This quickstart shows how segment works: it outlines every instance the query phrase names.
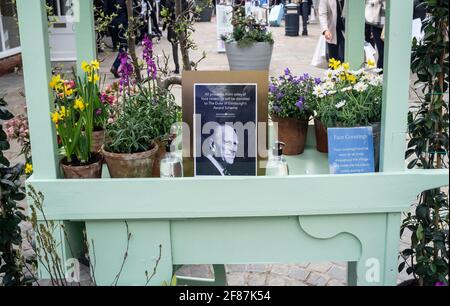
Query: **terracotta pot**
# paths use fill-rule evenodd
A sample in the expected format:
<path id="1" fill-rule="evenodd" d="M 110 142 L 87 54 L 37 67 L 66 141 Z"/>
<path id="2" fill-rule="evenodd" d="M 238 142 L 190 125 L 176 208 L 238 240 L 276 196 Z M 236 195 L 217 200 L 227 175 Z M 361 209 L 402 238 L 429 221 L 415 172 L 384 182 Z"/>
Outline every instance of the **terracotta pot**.
<path id="1" fill-rule="evenodd" d="M 283 150 L 283 154 L 288 155 L 298 155 L 304 152 L 306 142 L 308 126 L 308 121 L 301 121 L 297 119 L 291 118 L 281 118 L 277 116 L 272 115 L 273 121 L 278 123 L 278 140 L 287 144 Z"/>
<path id="2" fill-rule="evenodd" d="M 166 148 L 166 143 L 161 141 L 157 141 L 157 144 L 159 148 L 155 155 L 152 172 L 152 177 L 160 177 L 160 162 L 161 160 L 164 156 L 166 152 L 165 146 Z"/>
<path id="3" fill-rule="evenodd" d="M 328 153 L 328 140 L 327 129 L 324 125 L 319 119 L 315 118 L 314 119 L 315 129 L 316 143 L 316 147 L 319 152 L 324 153 Z"/>
<path id="4" fill-rule="evenodd" d="M 101 148 L 105 142 L 105 131 L 103 130 L 99 130 L 101 131 L 95 131 L 93 132 L 92 143 L 91 148 L 92 152 L 100 152 Z"/>
<path id="5" fill-rule="evenodd" d="M 116 153 L 109 152 L 105 150 L 103 145 L 101 151 L 104 157 L 107 164 L 108 168 L 111 178 L 131 178 L 148 177 L 152 177 L 153 166 L 156 154 L 159 148 L 155 142 L 152 149 L 144 152 L 128 154 Z"/>
<path id="6" fill-rule="evenodd" d="M 95 153 L 91 159 L 92 163 L 85 165 L 81 165 L 79 166 L 75 165 L 71 165 L 67 163 L 67 158 L 65 158 L 60 161 L 60 165 L 63 171 L 64 177 L 67 179 L 90 179 L 101 178 L 102 172 L 103 158 L 101 154 Z"/>

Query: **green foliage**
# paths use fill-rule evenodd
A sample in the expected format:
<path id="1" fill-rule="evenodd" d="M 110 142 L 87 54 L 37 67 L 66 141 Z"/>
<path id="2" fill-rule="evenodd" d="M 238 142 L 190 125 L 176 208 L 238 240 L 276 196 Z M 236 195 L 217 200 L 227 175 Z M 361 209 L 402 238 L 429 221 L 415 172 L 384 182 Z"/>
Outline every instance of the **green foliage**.
<path id="1" fill-rule="evenodd" d="M 143 152 L 149 150 L 154 140 L 164 137 L 170 133 L 170 128 L 177 120 L 179 109 L 175 102 L 174 96 L 169 92 L 159 88 L 152 90 L 146 87 L 141 86 L 138 92 L 124 97 L 124 99 L 115 119 L 111 124 L 107 125 L 107 138 L 110 142 L 105 146 L 108 151 L 116 153 L 132 153 Z"/>
<path id="2" fill-rule="evenodd" d="M 246 16 L 244 7 L 240 7 L 234 12 L 232 19 L 233 31 L 229 37 L 222 37 L 225 41 L 230 42 L 236 42 L 238 45 L 243 47 L 252 45 L 253 43 L 260 42 L 267 42 L 273 44 L 274 42 L 272 34 L 265 26 L 257 22 L 257 20 L 252 16 Z"/>
<path id="3" fill-rule="evenodd" d="M 317 79 L 315 80 L 307 74 L 297 77 L 292 75 L 292 74 L 288 68 L 286 68 L 284 73 L 285 74 L 277 78 L 272 78 L 269 90 L 269 106 L 271 115 L 275 115 L 281 118 L 295 118 L 304 121 L 308 121 L 313 113 L 310 103 L 315 98 L 312 94 L 312 90 Z"/>
<path id="4" fill-rule="evenodd" d="M 436 169 L 448 168 L 448 156 L 449 148 L 448 135 L 449 131 L 448 102 L 444 100 L 444 93 L 448 93 L 449 62 L 448 23 L 449 4 L 448 0 L 427 0 L 430 15 L 424 22 L 423 28 L 425 35 L 423 41 L 413 43 L 412 62 L 412 72 L 416 74 L 418 78 L 415 84 L 417 89 L 422 88 L 421 93 L 417 92 L 418 106 L 412 107 L 408 117 L 408 129 L 410 138 L 406 155 L 409 163 L 407 168 Z M 399 271 L 406 269 L 407 274 L 412 274 L 419 284 L 427 286 L 434 285 L 438 282 L 448 284 L 449 263 L 448 259 L 449 251 L 449 216 L 448 195 L 444 190 L 435 189 L 426 191 L 419 195 L 418 202 L 413 214 L 409 213 L 403 222 L 401 230 L 402 235 L 406 229 L 411 230 L 411 246 L 401 252 L 403 261 L 399 267 Z"/>
<path id="5" fill-rule="evenodd" d="M 19 224 L 26 219 L 22 208 L 17 205 L 17 202 L 23 200 L 25 196 L 19 176 L 23 173 L 23 165 L 11 166 L 7 158 L 4 156 L 3 151 L 8 150 L 10 147 L 6 134 L 3 129 L 3 125 L 0 125 L 0 274 L 2 277 L 2 284 L 8 286 L 15 285 L 21 285 L 24 281 L 22 272 L 23 266 L 21 259 L 21 253 L 20 251 L 22 244 L 21 230 Z M 14 117 L 6 108 L 6 103 L 3 98 L 0 98 L 0 120 L 8 120 Z"/>

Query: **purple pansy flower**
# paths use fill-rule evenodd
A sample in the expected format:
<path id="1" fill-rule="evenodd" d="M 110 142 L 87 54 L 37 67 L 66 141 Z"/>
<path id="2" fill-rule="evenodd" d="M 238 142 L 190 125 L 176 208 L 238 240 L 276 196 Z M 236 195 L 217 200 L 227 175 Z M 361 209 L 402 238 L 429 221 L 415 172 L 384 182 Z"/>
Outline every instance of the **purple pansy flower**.
<path id="1" fill-rule="evenodd" d="M 103 109 L 100 108 L 96 109 L 95 114 L 96 116 L 100 116 L 102 114 L 102 110 Z"/>
<path id="2" fill-rule="evenodd" d="M 279 100 L 283 98 L 285 96 L 283 92 L 278 92 L 276 98 Z"/>
<path id="3" fill-rule="evenodd" d="M 270 84 L 269 87 L 269 92 L 273 94 L 275 94 L 277 92 L 277 88 L 276 85 L 272 84 Z"/>
<path id="4" fill-rule="evenodd" d="M 284 73 L 286 76 L 291 75 L 291 72 L 289 68 L 286 68 L 284 71 Z"/>
<path id="5" fill-rule="evenodd" d="M 305 99 L 303 96 L 301 96 L 295 105 L 301 110 L 303 110 Z"/>
<path id="6" fill-rule="evenodd" d="M 320 78 L 316 78 L 314 79 L 315 85 L 318 85 L 322 83 L 320 82 L 322 82 Z"/>

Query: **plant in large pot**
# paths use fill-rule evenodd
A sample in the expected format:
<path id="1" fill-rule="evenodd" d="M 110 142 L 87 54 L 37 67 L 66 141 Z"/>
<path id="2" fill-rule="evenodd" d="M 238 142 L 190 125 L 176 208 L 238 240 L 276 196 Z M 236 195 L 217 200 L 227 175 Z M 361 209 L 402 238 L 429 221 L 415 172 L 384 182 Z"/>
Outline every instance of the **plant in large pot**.
<path id="1" fill-rule="evenodd" d="M 252 16 L 246 16 L 245 12 L 245 8 L 242 6 L 235 10 L 232 20 L 233 31 L 230 35 L 221 37 L 225 42 L 226 53 L 229 62 L 230 70 L 269 70 L 272 55 L 274 40 L 271 32 L 269 32 L 266 26 L 261 24 Z"/>
<path id="2" fill-rule="evenodd" d="M 98 105 L 99 95 L 98 85 L 99 79 L 98 71 L 99 65 L 97 61 L 93 61 L 89 64 L 85 63 L 83 76 L 77 78 L 77 82 L 64 80 L 58 75 L 53 77 L 50 85 L 55 95 L 55 109 L 51 116 L 52 121 L 55 125 L 61 146 L 61 150 L 64 156 L 60 163 L 65 178 L 101 178 L 101 171 L 103 159 L 101 155 L 97 152 L 92 151 L 92 144 L 94 125 L 94 113 L 95 105 Z"/>
<path id="3" fill-rule="evenodd" d="M 336 127 L 349 127 L 372 126 L 374 137 L 374 146 L 375 168 L 378 169 L 379 163 L 379 150 L 380 140 L 383 80 L 380 69 L 375 68 L 375 63 L 370 61 L 364 67 L 357 71 L 350 71 L 348 63 L 342 63 L 333 59 L 330 62 L 330 69 L 326 71 L 325 77 L 321 83 L 316 85 L 313 90 L 313 95 L 317 98 L 314 103 L 316 140 L 317 148 L 319 152 L 327 153 L 328 149 L 327 128 Z"/>
<path id="4" fill-rule="evenodd" d="M 198 17 L 197 17 L 196 21 L 199 22 L 210 22 L 211 20 L 214 7 L 211 0 L 197 0 L 196 3 L 196 12 Z"/>
<path id="5" fill-rule="evenodd" d="M 138 83 L 133 77 L 133 67 L 130 56 L 126 53 L 121 53 L 122 76 L 120 82 L 120 93 L 118 103 L 106 127 L 106 142 L 102 149 L 102 153 L 105 158 L 111 177 L 116 178 L 151 177 L 153 170 L 154 163 L 157 162 L 158 143 L 169 134 L 172 124 L 177 121 L 179 108 L 175 102 L 174 96 L 167 90 L 161 88 L 156 85 L 156 67 L 152 59 L 151 47 L 149 43 L 144 52 L 144 59 L 147 64 L 147 77 Z"/>
<path id="6" fill-rule="evenodd" d="M 292 75 L 290 70 L 286 68 L 283 75 L 277 78 L 271 78 L 271 83 L 269 89 L 269 100 L 270 114 L 273 121 L 277 123 L 278 127 L 278 140 L 286 144 L 283 151 L 285 155 L 294 155 L 303 154 L 307 137 L 308 123 L 313 113 L 308 103 L 315 98 L 312 94 L 312 89 L 314 85 L 320 83 L 320 79 L 315 79 L 306 74 L 298 77 Z"/>

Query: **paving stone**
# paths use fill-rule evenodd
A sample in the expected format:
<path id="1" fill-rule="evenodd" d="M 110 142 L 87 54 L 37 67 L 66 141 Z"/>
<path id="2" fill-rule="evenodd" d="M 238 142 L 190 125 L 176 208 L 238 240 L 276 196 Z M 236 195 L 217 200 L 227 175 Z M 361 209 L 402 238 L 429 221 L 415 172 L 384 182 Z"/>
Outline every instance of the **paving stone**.
<path id="1" fill-rule="evenodd" d="M 346 274 L 346 270 L 342 268 L 335 265 L 333 265 L 328 271 L 327 273 L 331 278 L 339 280 L 346 280 L 347 275 Z"/>
<path id="2" fill-rule="evenodd" d="M 308 286 L 307 284 L 301 281 L 297 280 L 292 280 L 292 279 L 288 281 L 286 285 L 289 286 Z"/>
<path id="3" fill-rule="evenodd" d="M 266 285 L 267 273 L 250 273 L 248 277 L 248 280 L 247 285 L 252 286 L 262 286 Z"/>
<path id="4" fill-rule="evenodd" d="M 246 267 L 248 266 L 244 265 L 226 265 L 226 271 L 229 272 L 244 272 L 246 271 Z"/>
<path id="5" fill-rule="evenodd" d="M 295 266 L 290 269 L 289 274 L 288 276 L 296 280 L 304 281 L 307 279 L 310 272 L 304 268 L 296 266 Z"/>
<path id="6" fill-rule="evenodd" d="M 308 277 L 306 281 L 307 283 L 308 284 L 314 286 L 324 286 L 328 283 L 329 279 L 329 277 L 325 275 L 314 272 L 312 272 Z"/>
<path id="7" fill-rule="evenodd" d="M 286 286 L 289 280 L 288 278 L 284 277 L 278 275 L 270 274 L 267 279 L 267 285 L 272 286 Z"/>
<path id="8" fill-rule="evenodd" d="M 210 265 L 186 265 L 177 270 L 176 274 L 182 276 L 187 276 L 203 278 L 212 278 L 213 276 L 212 270 Z"/>
<path id="9" fill-rule="evenodd" d="M 230 286 L 242 286 L 246 285 L 246 281 L 248 274 L 243 272 L 235 272 L 231 273 L 228 273 L 227 276 L 227 284 Z"/>
<path id="10" fill-rule="evenodd" d="M 323 273 L 325 273 L 331 268 L 332 264 L 328 262 L 324 262 L 320 263 L 310 263 L 308 267 L 309 270 L 318 272 Z"/>
<path id="11" fill-rule="evenodd" d="M 288 274 L 291 267 L 291 265 L 283 264 L 274 264 L 276 265 L 272 265 L 271 273 L 279 274 L 282 275 L 286 275 Z"/>
<path id="12" fill-rule="evenodd" d="M 250 272 L 269 272 L 271 268 L 271 265 L 261 264 L 249 264 L 246 269 Z"/>
<path id="13" fill-rule="evenodd" d="M 333 279 L 331 280 L 327 283 L 327 286 L 344 286 L 347 284 L 345 283 L 344 282 Z"/>

